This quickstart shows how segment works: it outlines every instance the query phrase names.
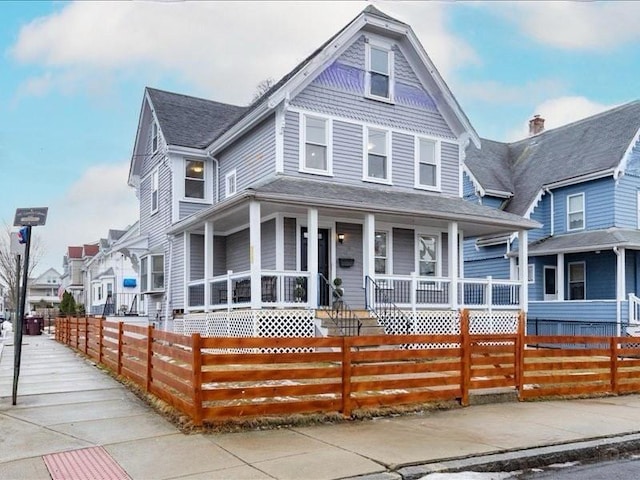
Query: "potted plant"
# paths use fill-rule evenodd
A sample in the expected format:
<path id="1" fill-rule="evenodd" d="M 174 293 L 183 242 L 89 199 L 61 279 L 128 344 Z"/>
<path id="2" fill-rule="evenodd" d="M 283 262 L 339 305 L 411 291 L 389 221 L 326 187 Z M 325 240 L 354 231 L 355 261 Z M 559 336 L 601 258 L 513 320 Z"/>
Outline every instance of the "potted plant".
<path id="1" fill-rule="evenodd" d="M 295 281 L 294 292 L 294 297 L 296 302 L 302 302 L 304 297 L 306 293 L 306 291 L 304 287 L 305 278 L 303 277 L 297 277 Z"/>
<path id="2" fill-rule="evenodd" d="M 333 295 L 336 300 L 341 300 L 344 294 L 344 289 L 342 286 L 343 281 L 340 277 L 336 277 L 333 281 L 334 290 L 333 291 Z"/>

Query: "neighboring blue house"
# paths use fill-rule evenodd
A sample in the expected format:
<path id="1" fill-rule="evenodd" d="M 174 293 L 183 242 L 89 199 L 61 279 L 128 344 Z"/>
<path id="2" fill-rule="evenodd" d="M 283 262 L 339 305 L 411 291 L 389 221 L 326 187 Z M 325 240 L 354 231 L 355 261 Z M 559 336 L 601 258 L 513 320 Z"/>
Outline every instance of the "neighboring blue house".
<path id="1" fill-rule="evenodd" d="M 482 139 L 480 150 L 473 144 L 467 149 L 464 179 L 464 195 L 466 200 L 537 221 L 544 226 L 529 233 L 528 258 L 530 332 L 536 319 L 581 321 L 577 324 L 566 322 L 538 322 L 539 332 L 567 334 L 632 332 L 639 321 L 637 293 L 640 287 L 640 103 L 636 101 L 554 130 L 544 131 L 544 120 L 538 116 L 530 121 L 530 138 L 508 144 Z M 479 236 L 465 242 L 465 275 L 518 279 L 518 240 L 511 236 Z M 606 321 L 609 325 L 594 324 Z"/>
<path id="2" fill-rule="evenodd" d="M 144 95 L 128 181 L 136 188 L 140 204 L 140 234 L 127 242 L 127 249 L 140 260 L 140 285 L 151 317 L 184 316 L 185 327 L 211 334 L 309 334 L 300 325 L 313 325 L 316 309 L 331 305 L 334 279 L 342 279 L 343 300 L 354 309 L 367 309 L 384 324 L 402 319 L 378 307 L 381 301 L 394 304 L 410 317 L 414 331 L 441 318 L 453 318 L 461 305 L 481 310 L 508 310 L 511 318 L 526 301 L 525 280 L 488 283 L 486 279 L 468 279 L 461 274 L 463 237 L 518 233 L 521 238 L 540 224 L 517 215 L 462 200 L 462 163 L 467 144 L 481 145 L 479 138 L 409 26 L 382 13 L 370 6 L 247 108 L 147 88 Z"/>

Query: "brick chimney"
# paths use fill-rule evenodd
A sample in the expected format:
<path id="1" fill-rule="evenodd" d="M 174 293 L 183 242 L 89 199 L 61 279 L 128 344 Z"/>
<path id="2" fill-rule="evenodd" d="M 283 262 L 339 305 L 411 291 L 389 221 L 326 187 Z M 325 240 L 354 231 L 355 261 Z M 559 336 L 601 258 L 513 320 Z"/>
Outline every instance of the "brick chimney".
<path id="1" fill-rule="evenodd" d="M 543 132 L 544 130 L 544 124 L 545 120 L 538 115 L 534 115 L 533 119 L 529 120 L 529 137 L 534 136 Z"/>

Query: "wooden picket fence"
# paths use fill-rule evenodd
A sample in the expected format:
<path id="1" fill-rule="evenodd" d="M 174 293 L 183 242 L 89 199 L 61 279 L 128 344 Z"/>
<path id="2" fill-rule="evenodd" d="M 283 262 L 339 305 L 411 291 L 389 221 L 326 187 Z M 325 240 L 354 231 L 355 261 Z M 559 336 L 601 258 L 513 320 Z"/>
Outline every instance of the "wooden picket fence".
<path id="1" fill-rule="evenodd" d="M 356 411 L 440 401 L 456 401 L 468 406 L 470 393 L 499 388 L 517 390 L 520 400 L 561 395 L 614 394 L 640 391 L 640 345 L 630 343 L 631 338 L 525 336 L 523 314 L 516 334 L 470 334 L 468 313 L 464 310 L 461 316 L 461 333 L 454 335 L 397 335 L 319 338 L 203 338 L 196 334 L 189 337 L 97 318 L 60 318 L 56 320 L 56 339 L 83 353 L 189 416 L 196 426 L 235 418 L 314 413 L 351 415 Z"/>

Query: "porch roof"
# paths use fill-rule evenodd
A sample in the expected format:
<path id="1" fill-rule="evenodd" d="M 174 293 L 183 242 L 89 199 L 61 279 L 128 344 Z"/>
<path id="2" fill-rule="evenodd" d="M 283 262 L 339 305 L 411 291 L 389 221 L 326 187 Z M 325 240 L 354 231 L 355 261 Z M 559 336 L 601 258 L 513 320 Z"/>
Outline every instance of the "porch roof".
<path id="1" fill-rule="evenodd" d="M 199 224 L 213 215 L 235 206 L 243 199 L 253 199 L 266 202 L 310 207 L 331 208 L 354 212 L 366 212 L 390 215 L 429 218 L 445 221 L 458 221 L 467 236 L 513 232 L 517 230 L 539 228 L 540 223 L 516 215 L 466 201 L 457 197 L 443 196 L 439 194 L 404 192 L 388 188 L 359 186 L 284 176 L 279 176 L 249 189 L 235 199 L 205 209 L 173 226 L 167 233 L 174 234 Z"/>
<path id="2" fill-rule="evenodd" d="M 608 228 L 607 229 L 566 234 L 544 238 L 529 245 L 528 252 L 530 256 L 537 256 L 564 253 L 584 252 L 596 250 L 609 249 L 616 247 L 640 249 L 640 231 L 633 229 Z M 510 253 L 516 255 L 517 250 Z"/>

